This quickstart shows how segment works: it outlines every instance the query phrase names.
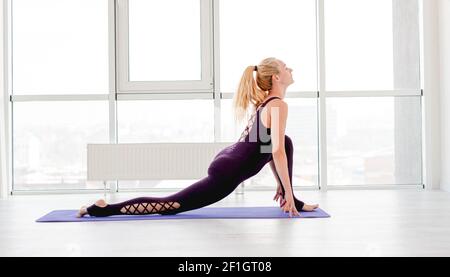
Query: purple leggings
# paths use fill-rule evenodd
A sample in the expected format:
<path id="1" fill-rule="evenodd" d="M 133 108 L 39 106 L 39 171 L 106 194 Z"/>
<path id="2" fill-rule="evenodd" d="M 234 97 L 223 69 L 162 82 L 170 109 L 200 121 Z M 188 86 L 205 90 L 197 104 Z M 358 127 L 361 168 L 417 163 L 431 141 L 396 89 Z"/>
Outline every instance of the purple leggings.
<path id="1" fill-rule="evenodd" d="M 221 150 L 215 157 L 208 168 L 208 175 L 205 177 L 178 192 L 166 197 L 141 197 L 114 204 L 109 204 L 103 208 L 93 205 L 87 208 L 88 215 L 97 217 L 127 214 L 157 214 L 169 215 L 196 209 L 204 207 L 219 201 L 230 194 L 245 180 L 257 174 L 268 162 L 272 161 L 272 153 L 261 153 L 260 143 L 244 142 L 238 142 Z M 285 139 L 285 148 L 287 159 L 289 176 L 292 190 L 293 147 L 292 141 L 286 134 Z M 295 204 L 299 212 L 303 207 L 304 203 L 294 196 Z M 281 184 L 281 180 L 277 173 L 277 177 Z M 284 198 L 284 189 L 282 185 L 283 196 Z"/>

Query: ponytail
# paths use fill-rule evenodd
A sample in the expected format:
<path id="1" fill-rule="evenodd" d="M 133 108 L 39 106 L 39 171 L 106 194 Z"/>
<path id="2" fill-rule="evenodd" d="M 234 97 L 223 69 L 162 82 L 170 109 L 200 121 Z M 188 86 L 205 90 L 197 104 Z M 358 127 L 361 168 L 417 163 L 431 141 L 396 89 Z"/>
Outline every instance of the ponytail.
<path id="1" fill-rule="evenodd" d="M 242 122 L 247 114 L 250 103 L 261 102 L 265 99 L 265 93 L 258 88 L 255 80 L 253 74 L 255 66 L 248 66 L 245 70 L 241 78 L 237 92 L 235 95 L 234 100 L 233 106 L 235 110 L 235 122 Z"/>
<path id="2" fill-rule="evenodd" d="M 245 70 L 242 76 L 236 93 L 233 100 L 234 116 L 235 122 L 239 123 L 243 121 L 247 114 L 250 103 L 252 104 L 251 115 L 255 110 L 265 100 L 272 87 L 272 75 L 279 74 L 277 59 L 271 57 L 263 60 L 258 66 L 248 66 Z M 253 75 L 256 70 L 256 81 Z"/>

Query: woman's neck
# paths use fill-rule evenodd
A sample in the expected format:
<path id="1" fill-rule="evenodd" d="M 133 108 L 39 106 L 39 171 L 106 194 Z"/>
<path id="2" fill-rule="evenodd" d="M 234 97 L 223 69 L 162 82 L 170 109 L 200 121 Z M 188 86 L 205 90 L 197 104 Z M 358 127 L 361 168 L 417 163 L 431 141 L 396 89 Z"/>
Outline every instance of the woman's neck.
<path id="1" fill-rule="evenodd" d="M 276 96 L 281 98 L 282 99 L 284 98 L 287 87 L 282 84 L 278 83 L 274 83 L 271 90 L 269 90 L 268 98 L 269 97 L 271 97 Z"/>
<path id="2" fill-rule="evenodd" d="M 285 91 L 277 90 L 273 90 L 269 91 L 269 92 L 267 96 L 267 98 L 272 97 L 277 97 L 284 98 Z"/>

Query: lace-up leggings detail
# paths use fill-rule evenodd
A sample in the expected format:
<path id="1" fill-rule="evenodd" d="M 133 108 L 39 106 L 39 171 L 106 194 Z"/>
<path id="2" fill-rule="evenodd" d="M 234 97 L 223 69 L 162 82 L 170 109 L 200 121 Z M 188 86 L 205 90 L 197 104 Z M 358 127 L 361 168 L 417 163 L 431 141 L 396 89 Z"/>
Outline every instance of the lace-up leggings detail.
<path id="1" fill-rule="evenodd" d="M 173 210 L 178 208 L 180 207 L 179 203 L 175 202 L 156 202 L 152 203 L 152 202 L 147 203 L 143 202 L 145 203 L 138 203 L 124 206 L 120 211 L 124 214 L 134 214 L 132 215 L 141 214 L 150 214 Z"/>
<path id="2" fill-rule="evenodd" d="M 101 217 L 115 215 L 132 215 L 161 214 L 172 214 L 176 213 L 181 206 L 179 202 L 175 201 L 171 201 L 163 198 L 149 197 L 140 197 L 119 203 L 113 204 L 108 204 L 104 207 L 100 207 L 95 205 L 95 204 L 87 208 L 87 213 L 91 216 Z"/>

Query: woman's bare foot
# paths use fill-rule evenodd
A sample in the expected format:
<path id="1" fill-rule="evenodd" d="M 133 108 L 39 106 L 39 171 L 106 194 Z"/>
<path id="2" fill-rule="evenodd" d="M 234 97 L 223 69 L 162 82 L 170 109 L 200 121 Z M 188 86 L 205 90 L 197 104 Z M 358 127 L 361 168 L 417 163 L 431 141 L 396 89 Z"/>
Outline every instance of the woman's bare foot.
<path id="1" fill-rule="evenodd" d="M 82 206 L 79 211 L 77 215 L 78 218 L 80 218 L 84 216 L 86 213 L 87 215 L 87 206 Z"/>
<path id="2" fill-rule="evenodd" d="M 312 205 L 304 204 L 303 208 L 301 209 L 304 211 L 313 211 L 315 209 L 319 207 L 319 205 L 317 204 Z"/>
<path id="3" fill-rule="evenodd" d="M 78 218 L 82 217 L 87 214 L 87 206 L 82 206 L 79 211 L 77 215 Z M 95 205 L 101 207 L 105 207 L 107 204 L 105 200 L 101 199 L 100 199 L 95 202 Z"/>

